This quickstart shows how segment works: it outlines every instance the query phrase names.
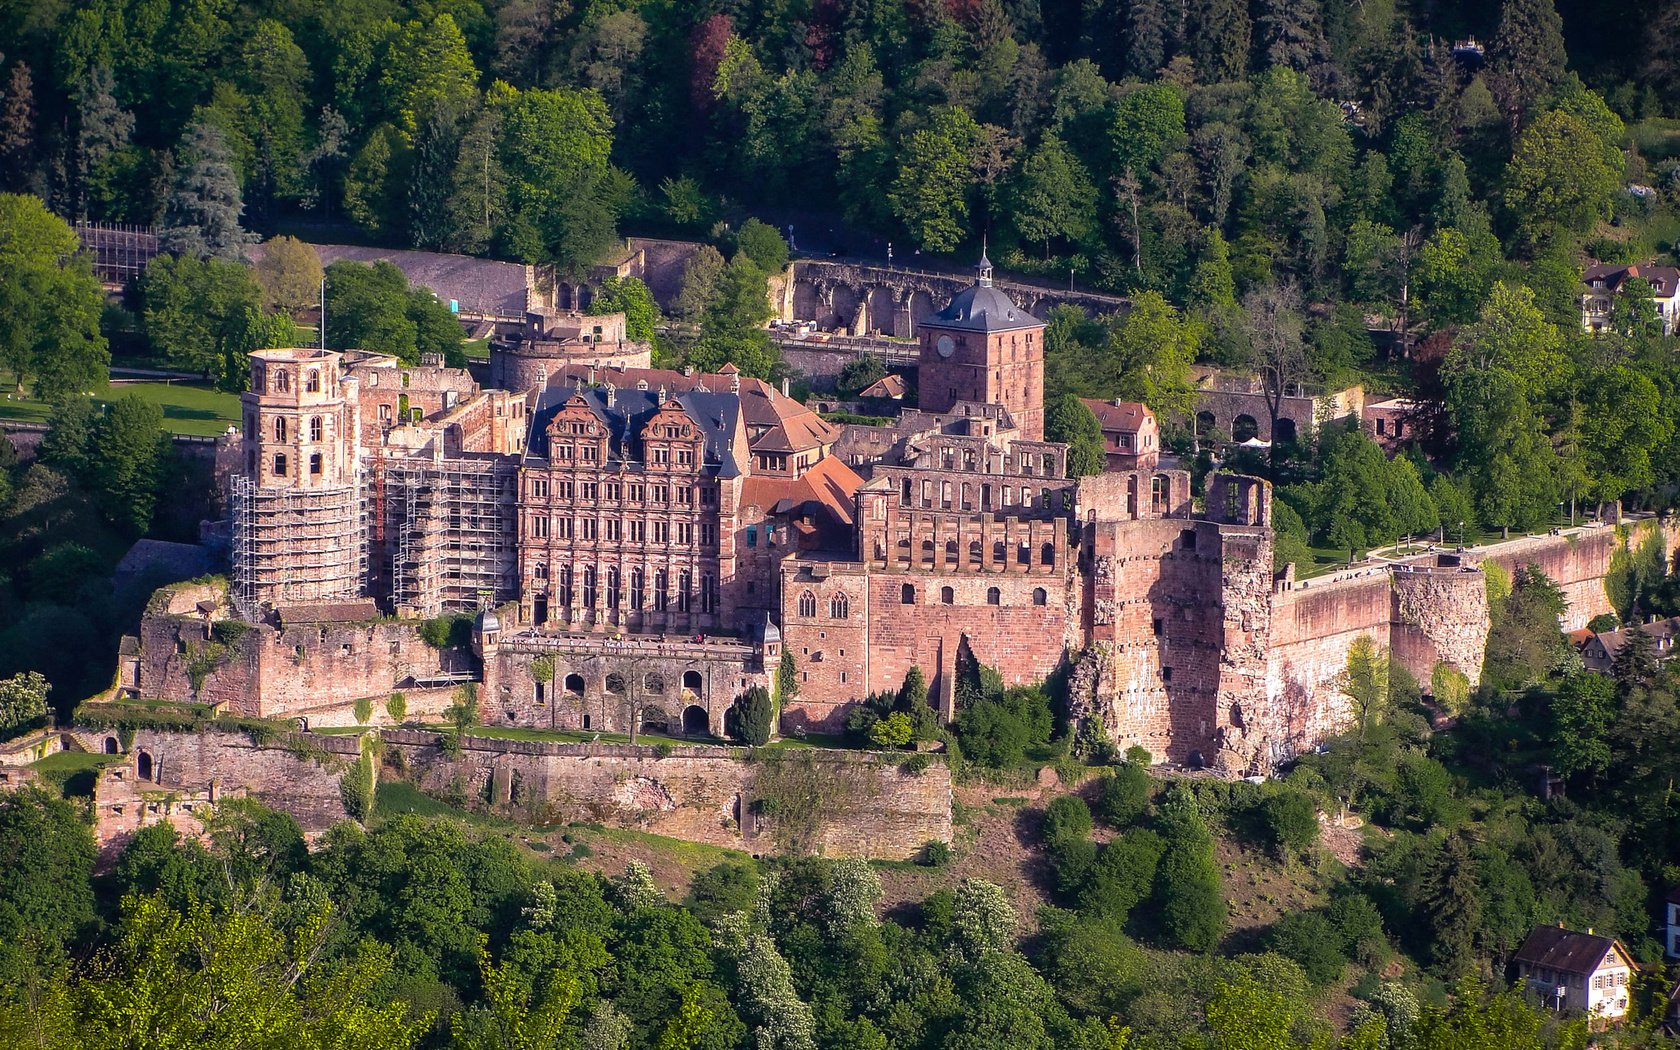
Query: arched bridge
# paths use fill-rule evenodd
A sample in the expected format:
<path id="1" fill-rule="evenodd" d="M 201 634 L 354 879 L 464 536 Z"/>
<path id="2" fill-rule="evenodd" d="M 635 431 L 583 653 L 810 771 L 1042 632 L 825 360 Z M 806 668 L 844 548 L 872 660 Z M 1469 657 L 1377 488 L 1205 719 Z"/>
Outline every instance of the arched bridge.
<path id="1" fill-rule="evenodd" d="M 953 296 L 973 282 L 972 274 L 940 273 L 837 260 L 801 259 L 792 262 L 791 280 L 782 284 L 776 305 L 782 321 L 812 321 L 819 327 L 856 336 L 877 334 L 901 338 L 914 338 L 918 324 L 943 308 Z M 1064 303 L 1079 306 L 1094 315 L 1127 310 L 1129 302 L 1123 297 L 1001 279 L 994 283 L 1035 316 L 1042 318 L 1050 308 Z"/>

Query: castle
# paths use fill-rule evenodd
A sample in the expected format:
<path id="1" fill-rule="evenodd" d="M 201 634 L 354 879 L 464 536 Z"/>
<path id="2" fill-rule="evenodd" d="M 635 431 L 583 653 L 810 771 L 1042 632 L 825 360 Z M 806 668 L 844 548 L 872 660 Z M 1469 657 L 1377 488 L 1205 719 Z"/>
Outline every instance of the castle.
<path id="1" fill-rule="evenodd" d="M 498 340 L 490 370 L 518 387 L 481 389 L 466 371 L 357 352 L 289 349 L 254 351 L 242 431 L 225 448 L 232 528 L 231 609 L 193 590 L 154 603 L 125 676 L 140 695 L 221 702 L 245 714 L 345 721 L 351 702 L 407 690 L 411 714 L 440 711 L 452 686 L 476 681 L 484 721 L 550 728 L 719 734 L 732 701 L 791 654 L 799 693 L 783 704 L 783 730 L 837 730 L 853 703 L 921 668 L 942 716 L 952 717 L 957 656 L 965 651 L 1018 685 L 1069 668 L 1073 709 L 1121 746 L 1143 745 L 1159 760 L 1265 770 L 1341 726 L 1346 713 L 1339 683 L 1353 639 L 1368 634 L 1427 683 L 1442 665 L 1476 681 L 1488 628 L 1484 576 L 1471 559 L 1448 555 L 1302 583 L 1273 571 L 1270 486 L 1259 478 L 1211 474 L 1198 512 L 1187 471 L 1162 467 L 1153 417 L 1140 405 L 1113 413 L 1109 469 L 1096 477 L 1066 478 L 1066 446 L 1043 440 L 1044 325 L 995 287 L 984 259 L 975 282 L 919 327 L 919 403 L 888 426 L 833 425 L 772 384 L 735 373 L 701 374 L 644 367 L 621 338 Z M 1575 619 L 1601 610 L 1609 540 L 1534 554 L 1576 600 Z M 477 615 L 473 655 L 420 643 L 411 620 L 452 611 Z M 254 625 L 231 646 L 208 649 L 225 617 Z"/>

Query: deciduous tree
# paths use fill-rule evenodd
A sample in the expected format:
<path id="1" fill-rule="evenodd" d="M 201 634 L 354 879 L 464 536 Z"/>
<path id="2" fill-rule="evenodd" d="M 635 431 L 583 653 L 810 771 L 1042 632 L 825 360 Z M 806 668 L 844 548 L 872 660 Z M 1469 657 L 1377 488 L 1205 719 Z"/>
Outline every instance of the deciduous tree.
<path id="1" fill-rule="evenodd" d="M 83 394 L 105 383 L 110 355 L 99 325 L 103 294 L 87 257 L 80 253 L 76 235 L 64 221 L 48 211 L 37 197 L 0 194 L 0 363 L 12 372 L 19 391 L 32 382 L 36 397 L 51 400 L 63 394 Z"/>

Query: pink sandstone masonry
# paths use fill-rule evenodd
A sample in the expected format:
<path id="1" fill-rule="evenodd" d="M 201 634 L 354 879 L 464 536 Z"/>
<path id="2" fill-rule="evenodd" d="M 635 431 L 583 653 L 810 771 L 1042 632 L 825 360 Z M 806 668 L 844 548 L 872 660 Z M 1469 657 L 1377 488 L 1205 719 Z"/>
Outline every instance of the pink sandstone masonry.
<path id="1" fill-rule="evenodd" d="M 755 853 L 788 851 L 887 859 L 912 859 L 928 841 L 951 841 L 951 776 L 941 761 L 911 773 L 902 764 L 910 757 L 808 749 L 752 758 L 738 748 L 564 744 L 467 737 L 458 758 L 444 752 L 435 733 L 389 729 L 381 734 L 387 768 L 399 767 L 423 788 L 443 795 L 458 791 L 525 815 L 541 814 L 546 822 L 594 821 Z M 139 827 L 159 819 L 196 820 L 219 795 L 245 793 L 292 815 L 312 836 L 347 818 L 341 799 L 340 777 L 361 752 L 359 737 L 295 734 L 288 742 L 260 746 L 241 734 L 139 731 L 118 774 L 131 787 L 101 820 L 101 841 L 119 845 Z M 766 804 L 791 790 L 816 792 L 823 802 L 801 822 L 787 818 L 785 804 Z M 90 734 L 89 743 L 100 747 L 102 735 Z"/>

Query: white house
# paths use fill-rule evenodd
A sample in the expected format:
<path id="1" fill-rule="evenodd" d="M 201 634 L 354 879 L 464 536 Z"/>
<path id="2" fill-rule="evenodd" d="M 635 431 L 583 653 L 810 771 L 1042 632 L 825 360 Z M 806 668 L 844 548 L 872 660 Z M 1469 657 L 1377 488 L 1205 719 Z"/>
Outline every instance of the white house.
<path id="1" fill-rule="evenodd" d="M 1665 897 L 1664 910 L 1664 942 L 1666 955 L 1673 959 L 1680 959 L 1680 887 L 1676 887 Z"/>
<path id="2" fill-rule="evenodd" d="M 1680 319 L 1680 269 L 1652 264 L 1623 266 L 1611 264 L 1593 264 L 1587 268 L 1583 276 L 1582 305 L 1582 323 L 1585 330 L 1594 332 L 1603 330 L 1609 325 L 1613 301 L 1628 279 L 1637 277 L 1645 279 L 1651 285 L 1653 301 L 1662 320 L 1664 334 L 1673 334 Z"/>
<path id="3" fill-rule="evenodd" d="M 1530 933 L 1512 959 L 1518 978 L 1552 1010 L 1584 1013 L 1597 1020 L 1614 1021 L 1625 1017 L 1629 1007 L 1629 988 L 1635 968 L 1627 949 L 1613 938 L 1568 930 L 1560 926 L 1539 926 Z"/>

